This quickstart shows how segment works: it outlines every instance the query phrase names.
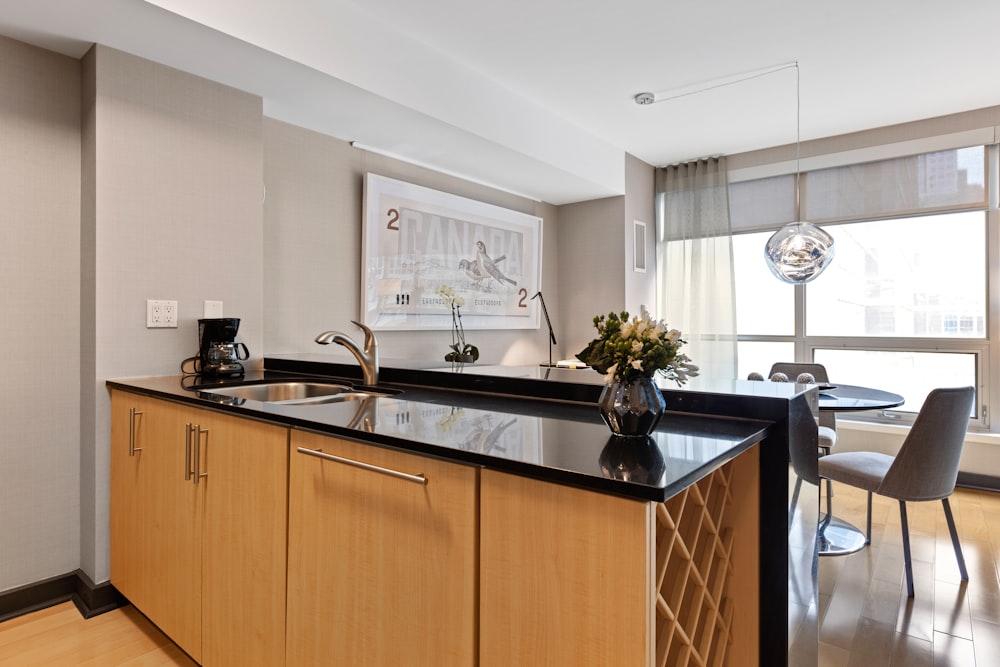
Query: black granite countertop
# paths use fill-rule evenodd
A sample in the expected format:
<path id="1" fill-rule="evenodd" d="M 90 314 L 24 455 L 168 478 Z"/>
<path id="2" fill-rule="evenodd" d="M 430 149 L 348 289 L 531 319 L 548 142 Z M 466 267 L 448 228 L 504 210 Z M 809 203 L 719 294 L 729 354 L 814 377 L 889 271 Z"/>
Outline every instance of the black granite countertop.
<path id="1" fill-rule="evenodd" d="M 736 414 L 706 414 L 696 391 L 685 399 L 665 391 L 669 409 L 650 438 L 612 438 L 593 401 L 601 388 L 578 371 L 551 369 L 570 379 L 525 386 L 504 380 L 504 375 L 476 369 L 489 380 L 486 392 L 474 373 L 456 381 L 455 374 L 425 369 L 399 369 L 397 374 L 384 366 L 380 388 L 402 392 L 388 396 L 313 405 L 292 405 L 263 402 L 213 394 L 210 388 L 198 388 L 197 379 L 168 376 L 109 380 L 109 386 L 299 428 L 334 435 L 638 499 L 663 501 L 765 438 L 781 410 L 742 405 L 746 397 L 736 396 Z M 300 377 L 329 379 L 361 384 L 338 365 L 308 366 L 309 376 L 293 363 L 290 370 L 248 371 L 243 383 Z M 269 360 L 268 365 L 283 365 Z"/>

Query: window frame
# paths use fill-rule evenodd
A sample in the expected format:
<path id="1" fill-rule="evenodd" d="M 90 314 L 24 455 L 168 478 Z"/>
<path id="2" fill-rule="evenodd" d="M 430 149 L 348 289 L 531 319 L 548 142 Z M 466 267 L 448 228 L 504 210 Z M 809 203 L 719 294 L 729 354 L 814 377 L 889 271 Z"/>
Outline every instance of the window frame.
<path id="1" fill-rule="evenodd" d="M 756 335 L 737 332 L 737 342 L 781 342 L 794 344 L 795 361 L 812 362 L 817 350 L 840 349 L 881 352 L 960 352 L 974 355 L 975 381 L 977 404 L 974 417 L 970 419 L 969 431 L 984 432 L 994 430 L 989 416 L 998 409 L 992 388 L 1000 385 L 1000 369 L 994 367 L 991 359 L 1000 359 L 994 348 L 993 332 L 1000 331 L 1000 221 L 997 202 L 1000 197 L 998 182 L 998 166 L 1000 150 L 995 142 L 984 146 L 984 202 L 980 204 L 929 208 L 918 212 L 900 212 L 890 215 L 848 219 L 822 220 L 821 226 L 968 211 L 983 211 L 985 215 L 986 306 L 985 338 L 884 337 L 878 336 L 807 336 L 806 332 L 808 284 L 794 286 L 794 335 Z M 908 425 L 914 421 L 917 413 L 899 409 L 874 412 L 851 413 L 850 420 L 883 424 Z M 784 223 L 780 222 L 766 228 L 756 225 L 734 230 L 733 235 L 777 229 Z M 808 172 L 802 174 L 802 196 L 807 197 Z"/>

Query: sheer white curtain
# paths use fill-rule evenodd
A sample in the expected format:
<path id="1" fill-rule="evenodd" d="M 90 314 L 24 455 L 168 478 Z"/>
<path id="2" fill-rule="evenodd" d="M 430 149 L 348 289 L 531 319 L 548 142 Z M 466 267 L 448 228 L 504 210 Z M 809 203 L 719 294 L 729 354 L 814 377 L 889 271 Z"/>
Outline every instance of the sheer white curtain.
<path id="1" fill-rule="evenodd" d="M 680 330 L 687 343 L 684 350 L 700 368 L 700 376 L 692 379 L 689 386 L 709 389 L 715 384 L 728 385 L 737 372 L 735 291 L 726 161 L 723 156 L 656 169 L 657 277 L 657 318 Z"/>

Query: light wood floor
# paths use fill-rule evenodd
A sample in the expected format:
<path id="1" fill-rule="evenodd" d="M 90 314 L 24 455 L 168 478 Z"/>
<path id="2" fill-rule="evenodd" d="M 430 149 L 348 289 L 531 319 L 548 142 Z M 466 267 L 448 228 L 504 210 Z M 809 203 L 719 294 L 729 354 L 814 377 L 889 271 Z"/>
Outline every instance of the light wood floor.
<path id="1" fill-rule="evenodd" d="M 166 666 L 197 667 L 195 663 L 131 606 L 122 608 L 84 620 L 71 601 L 0 623 L 0 667 L 161 667 Z"/>
<path id="2" fill-rule="evenodd" d="M 896 502 L 876 497 L 873 512 L 873 541 L 870 547 L 849 556 L 820 558 L 819 667 L 998 667 L 1000 658 L 1000 494 L 958 489 L 951 500 L 971 579 L 962 585 L 940 503 L 908 503 L 914 564 L 915 598 L 906 599 L 898 508 Z M 194 666 L 196 665 L 132 607 L 125 607 L 84 621 L 70 602 L 0 623 L 0 667 L 43 667 Z M 834 484 L 834 514 L 863 528 L 865 518 L 865 493 Z"/>
<path id="3" fill-rule="evenodd" d="M 819 667 L 1000 667 L 1000 494 L 957 489 L 951 500 L 970 580 L 961 582 L 941 502 L 907 503 L 913 565 L 915 598 L 906 598 L 900 518 L 897 501 L 874 496 L 871 546 L 848 556 L 819 558 Z M 864 530 L 866 499 L 864 492 L 834 482 L 833 514 Z"/>

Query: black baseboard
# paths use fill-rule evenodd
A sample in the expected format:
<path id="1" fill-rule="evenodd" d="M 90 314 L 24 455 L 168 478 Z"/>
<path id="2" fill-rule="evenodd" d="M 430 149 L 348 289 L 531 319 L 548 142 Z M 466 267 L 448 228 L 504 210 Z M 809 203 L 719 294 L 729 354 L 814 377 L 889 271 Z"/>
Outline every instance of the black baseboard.
<path id="1" fill-rule="evenodd" d="M 71 600 L 84 618 L 90 618 L 127 604 L 127 600 L 109 583 L 95 585 L 86 574 L 79 570 L 72 573 L 52 578 L 17 588 L 0 594 L 0 622 Z"/>
<path id="2" fill-rule="evenodd" d="M 1000 492 L 1000 478 L 976 473 L 960 472 L 958 473 L 957 486 L 975 489 Z"/>
<path id="3" fill-rule="evenodd" d="M 101 584 L 94 584 L 84 572 L 78 571 L 75 591 L 72 600 L 79 611 L 84 618 L 90 618 L 99 615 L 128 604 L 127 600 L 108 581 Z"/>

